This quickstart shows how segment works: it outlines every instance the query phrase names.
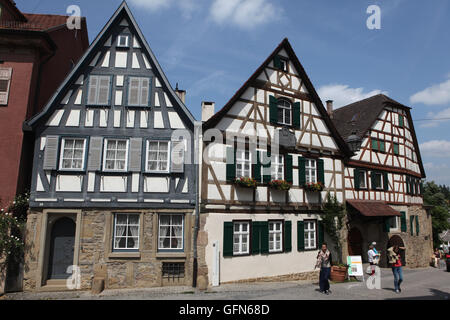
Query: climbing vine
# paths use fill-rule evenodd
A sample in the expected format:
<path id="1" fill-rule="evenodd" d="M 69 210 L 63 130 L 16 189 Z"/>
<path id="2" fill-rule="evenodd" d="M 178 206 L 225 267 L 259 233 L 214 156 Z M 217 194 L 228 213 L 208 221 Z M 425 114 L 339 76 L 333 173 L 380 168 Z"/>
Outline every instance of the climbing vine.
<path id="1" fill-rule="evenodd" d="M 344 219 L 346 214 L 344 206 L 338 202 L 336 196 L 332 196 L 328 192 L 326 200 L 323 206 L 324 215 L 323 216 L 323 224 L 325 232 L 329 235 L 332 240 L 339 257 L 339 262 L 342 262 L 341 251 L 342 247 L 340 233 L 344 223 Z"/>

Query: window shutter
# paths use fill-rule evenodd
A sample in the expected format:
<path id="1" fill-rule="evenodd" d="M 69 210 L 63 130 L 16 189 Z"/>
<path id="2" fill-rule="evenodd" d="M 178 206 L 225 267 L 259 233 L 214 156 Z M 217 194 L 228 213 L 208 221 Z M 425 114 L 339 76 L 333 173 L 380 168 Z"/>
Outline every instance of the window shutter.
<path id="1" fill-rule="evenodd" d="M 232 182 L 235 180 L 236 174 L 236 163 L 235 165 L 236 154 L 234 148 L 230 147 L 227 147 L 226 152 L 226 178 L 227 182 Z"/>
<path id="2" fill-rule="evenodd" d="M 88 84 L 88 88 L 87 103 L 89 105 L 95 105 L 97 102 L 98 87 L 98 83 L 99 77 L 97 76 L 89 76 Z"/>
<path id="3" fill-rule="evenodd" d="M 129 86 L 128 91 L 128 105 L 131 106 L 140 106 L 139 101 L 140 103 L 139 96 L 140 86 L 141 82 L 139 78 L 134 77 L 130 77 L 128 82 Z"/>
<path id="4" fill-rule="evenodd" d="M 302 221 L 298 221 L 297 224 L 297 250 L 299 251 L 303 251 L 305 250 L 304 227 L 304 222 Z"/>
<path id="5" fill-rule="evenodd" d="M 134 172 L 140 172 L 141 170 L 142 156 L 142 138 L 131 138 L 130 141 L 130 156 L 129 167 L 129 171 Z"/>
<path id="6" fill-rule="evenodd" d="M 260 156 L 261 158 L 261 153 L 257 151 L 256 152 L 256 163 L 254 163 L 252 164 L 253 168 L 253 177 L 257 182 L 261 182 L 261 161 Z"/>
<path id="7" fill-rule="evenodd" d="M 300 102 L 295 102 L 293 105 L 293 119 L 292 124 L 293 122 L 293 127 L 297 129 L 300 129 Z"/>
<path id="8" fill-rule="evenodd" d="M 172 140 L 171 161 L 171 172 L 178 173 L 183 173 L 184 171 L 184 163 L 185 145 L 184 140 Z"/>
<path id="9" fill-rule="evenodd" d="M 299 180 L 299 186 L 304 186 L 306 183 L 306 159 L 302 157 L 300 157 L 298 158 Z"/>
<path id="10" fill-rule="evenodd" d="M 416 236 L 419 236 L 419 216 L 417 216 L 415 217 L 416 225 Z"/>
<path id="11" fill-rule="evenodd" d="M 57 170 L 58 150 L 59 137 L 57 136 L 47 136 L 45 147 L 43 165 L 43 169 L 46 170 Z"/>
<path id="12" fill-rule="evenodd" d="M 318 174 L 317 178 L 318 178 L 317 180 L 323 184 L 324 185 L 325 185 L 324 170 L 324 161 L 323 159 L 319 159 L 318 161 L 317 159 L 317 167 L 318 169 L 317 174 Z"/>
<path id="13" fill-rule="evenodd" d="M 103 138 L 101 137 L 91 137 L 90 139 L 89 148 L 88 169 L 88 171 L 97 171 L 101 169 L 102 150 L 103 142 Z"/>
<path id="14" fill-rule="evenodd" d="M 388 191 L 389 189 L 389 183 L 388 174 L 387 172 L 383 172 L 383 186 L 385 191 Z"/>
<path id="15" fill-rule="evenodd" d="M 385 152 L 385 141 L 384 140 L 380 140 L 380 150 L 381 152 Z"/>
<path id="16" fill-rule="evenodd" d="M 406 176 L 406 193 L 409 194 L 410 194 L 410 189 L 409 176 Z"/>
<path id="17" fill-rule="evenodd" d="M 109 76 L 101 76 L 103 77 L 99 77 L 98 86 L 98 105 L 108 105 L 110 104 L 109 99 L 110 101 L 110 91 L 111 77 Z"/>
<path id="18" fill-rule="evenodd" d="M 269 235 L 268 222 L 266 221 L 262 222 L 260 222 L 260 243 L 261 253 L 264 254 L 268 253 L 269 251 Z"/>
<path id="19" fill-rule="evenodd" d="M 149 78 L 141 78 L 140 85 L 141 85 L 140 92 L 140 106 L 148 106 L 149 102 Z"/>
<path id="20" fill-rule="evenodd" d="M 279 123 L 278 122 L 278 110 L 277 99 L 273 96 L 269 96 L 269 109 L 270 123 L 275 124 Z"/>
<path id="21" fill-rule="evenodd" d="M 262 173 L 263 175 L 263 182 L 266 183 L 270 182 L 271 180 L 271 169 L 270 171 L 271 165 L 271 153 L 269 152 L 263 152 L 263 155 L 264 159 L 262 167 L 264 168 Z"/>
<path id="22" fill-rule="evenodd" d="M 376 171 L 371 171 L 371 187 L 374 191 L 376 188 L 376 178 L 375 180 Z"/>
<path id="23" fill-rule="evenodd" d="M 401 232 L 407 232 L 406 216 L 406 212 L 402 212 L 404 211 L 400 212 L 401 214 Z"/>
<path id="24" fill-rule="evenodd" d="M 284 224 L 284 252 L 291 252 L 292 248 L 292 222 L 290 221 L 285 221 Z"/>
<path id="25" fill-rule="evenodd" d="M 379 150 L 378 145 L 378 140 L 373 138 L 372 139 L 372 150 Z"/>
<path id="26" fill-rule="evenodd" d="M 8 99 L 10 87 L 12 72 L 12 68 L 0 68 L 0 105 L 7 105 L 8 103 Z"/>
<path id="27" fill-rule="evenodd" d="M 390 219 L 392 219 L 392 217 L 387 217 L 389 218 L 384 218 L 383 231 L 387 233 L 391 232 L 390 231 Z"/>
<path id="28" fill-rule="evenodd" d="M 393 151 L 395 155 L 399 155 L 399 144 L 395 143 L 393 143 Z"/>
<path id="29" fill-rule="evenodd" d="M 281 60 L 279 56 L 275 56 L 273 62 L 274 64 L 274 68 L 279 69 L 281 69 Z"/>
<path id="30" fill-rule="evenodd" d="M 423 195 L 423 190 L 424 186 L 423 185 L 423 181 L 420 182 L 420 187 L 419 192 L 420 190 L 420 195 Z"/>
<path id="31" fill-rule="evenodd" d="M 292 155 L 286 154 L 288 155 L 285 155 L 286 170 L 285 171 L 285 180 L 290 183 L 292 184 L 293 182 L 293 159 Z"/>
<path id="32" fill-rule="evenodd" d="M 255 222 L 252 222 L 252 236 L 251 234 L 252 240 L 251 244 L 252 246 L 252 251 L 251 249 L 252 254 L 259 254 L 260 252 L 260 222 Z"/>
<path id="33" fill-rule="evenodd" d="M 412 237 L 414 234 L 413 230 L 414 224 L 414 217 L 412 214 L 410 217 L 410 233 Z"/>
<path id="34" fill-rule="evenodd" d="M 322 221 L 318 221 L 318 241 L 317 248 L 320 248 L 322 245 L 324 241 L 324 230 L 323 223 Z"/>
<path id="35" fill-rule="evenodd" d="M 223 247 L 223 256 L 225 257 L 229 256 L 233 256 L 233 222 L 224 222 L 224 228 Z"/>
<path id="36" fill-rule="evenodd" d="M 399 125 L 400 127 L 404 127 L 404 117 L 401 115 L 399 115 Z"/>
<path id="37" fill-rule="evenodd" d="M 359 190 L 360 188 L 360 170 L 357 168 L 355 168 L 354 171 L 354 186 L 355 190 Z"/>

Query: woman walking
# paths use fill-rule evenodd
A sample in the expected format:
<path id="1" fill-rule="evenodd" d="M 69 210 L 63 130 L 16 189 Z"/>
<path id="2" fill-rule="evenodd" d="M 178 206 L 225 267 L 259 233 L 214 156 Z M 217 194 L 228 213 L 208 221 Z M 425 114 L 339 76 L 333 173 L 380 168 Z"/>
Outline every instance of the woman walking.
<path id="1" fill-rule="evenodd" d="M 401 288 L 400 286 L 403 281 L 403 277 L 402 268 L 403 265 L 400 250 L 405 250 L 405 248 L 403 247 L 399 247 L 398 245 L 394 245 L 394 246 L 389 248 L 388 251 L 389 264 L 391 265 L 394 277 L 394 286 L 396 294 L 401 292 Z"/>
<path id="2" fill-rule="evenodd" d="M 327 248 L 327 244 L 323 242 L 321 250 L 318 253 L 315 268 L 320 268 L 319 285 L 320 292 L 328 295 L 330 292 L 329 278 L 330 278 L 332 260 L 331 253 Z"/>

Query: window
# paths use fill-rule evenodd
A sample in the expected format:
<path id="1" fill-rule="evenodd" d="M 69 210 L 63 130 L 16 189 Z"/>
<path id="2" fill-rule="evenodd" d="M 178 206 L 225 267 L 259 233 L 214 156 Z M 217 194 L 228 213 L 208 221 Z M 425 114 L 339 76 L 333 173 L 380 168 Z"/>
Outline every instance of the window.
<path id="1" fill-rule="evenodd" d="M 248 254 L 249 252 L 249 239 L 250 235 L 249 228 L 249 222 L 234 222 L 233 235 L 233 254 L 235 255 Z"/>
<path id="2" fill-rule="evenodd" d="M 110 94 L 111 80 L 111 76 L 98 76 L 90 75 L 88 86 L 89 90 L 87 100 L 87 104 L 89 105 L 106 106 L 110 104 Z"/>
<path id="3" fill-rule="evenodd" d="M 393 217 L 389 219 L 390 232 L 391 231 L 399 231 L 399 224 L 400 226 L 399 219 L 401 218 L 397 217 Z"/>
<path id="4" fill-rule="evenodd" d="M 375 151 L 385 152 L 385 142 L 384 140 L 380 140 L 378 139 L 372 138 L 372 150 Z"/>
<path id="5" fill-rule="evenodd" d="M 139 214 L 128 214 L 116 213 L 114 216 L 114 241 L 113 250 L 139 250 L 139 220 L 140 222 Z"/>
<path id="6" fill-rule="evenodd" d="M 282 252 L 283 250 L 282 246 L 283 226 L 283 222 L 279 221 L 275 222 L 274 221 L 270 222 L 269 220 L 269 252 Z"/>
<path id="7" fill-rule="evenodd" d="M 399 127 L 404 127 L 404 117 L 403 115 L 399 115 Z"/>
<path id="8" fill-rule="evenodd" d="M 8 103 L 9 94 L 12 71 L 12 68 L 0 68 L 0 105 L 7 105 Z"/>
<path id="9" fill-rule="evenodd" d="M 243 150 L 237 150 L 236 153 L 236 177 L 251 177 L 251 154 L 249 151 Z"/>
<path id="10" fill-rule="evenodd" d="M 185 266 L 184 262 L 163 262 L 162 267 L 162 274 L 163 278 L 172 279 L 172 280 L 176 279 L 183 278 L 185 273 Z"/>
<path id="11" fill-rule="evenodd" d="M 183 250 L 183 238 L 184 230 L 183 232 L 184 223 L 184 215 L 180 214 L 161 214 L 159 217 L 159 233 L 158 250 Z"/>
<path id="12" fill-rule="evenodd" d="M 129 47 L 129 37 L 126 35 L 119 35 L 118 37 L 117 46 L 120 47 Z"/>
<path id="13" fill-rule="evenodd" d="M 274 61 L 274 66 L 275 68 L 285 72 L 288 72 L 288 60 L 285 58 L 279 56 L 275 56 Z"/>
<path id="14" fill-rule="evenodd" d="M 106 139 L 104 151 L 104 156 L 103 171 L 127 171 L 128 155 L 128 140 L 110 139 Z"/>
<path id="15" fill-rule="evenodd" d="M 314 249 L 317 247 L 316 230 L 316 221 L 304 221 L 304 231 L 305 249 Z"/>
<path id="16" fill-rule="evenodd" d="M 305 160 L 305 164 L 306 182 L 309 183 L 316 183 L 317 181 L 317 164 L 316 160 L 308 159 Z"/>
<path id="17" fill-rule="evenodd" d="M 284 156 L 282 155 L 278 155 L 276 156 L 272 156 L 271 163 L 271 176 L 272 180 L 283 180 L 284 178 Z"/>
<path id="18" fill-rule="evenodd" d="M 148 172 L 169 172 L 169 141 L 147 141 L 147 151 L 148 149 L 147 158 L 147 165 L 146 167 Z"/>
<path id="19" fill-rule="evenodd" d="M 84 164 L 86 144 L 86 139 L 63 138 L 61 144 L 61 149 L 60 162 L 59 166 L 60 170 L 84 170 Z"/>
<path id="20" fill-rule="evenodd" d="M 376 189 L 381 189 L 383 188 L 383 184 L 382 183 L 383 177 L 381 173 L 373 172 L 372 171 L 371 179 L 373 179 L 373 187 Z"/>
<path id="21" fill-rule="evenodd" d="M 149 88 L 150 82 L 149 78 L 137 77 L 129 77 L 128 96 L 128 106 L 149 106 Z"/>
<path id="22" fill-rule="evenodd" d="M 292 123 L 292 106 L 290 102 L 284 99 L 278 99 L 278 123 L 284 125 L 291 125 Z"/>
<path id="23" fill-rule="evenodd" d="M 399 155 L 399 144 L 397 143 L 393 143 L 393 152 L 395 155 Z"/>
<path id="24" fill-rule="evenodd" d="M 367 172 L 363 170 L 361 170 L 358 172 L 359 176 L 359 188 L 363 189 L 367 188 L 367 183 L 366 176 Z"/>

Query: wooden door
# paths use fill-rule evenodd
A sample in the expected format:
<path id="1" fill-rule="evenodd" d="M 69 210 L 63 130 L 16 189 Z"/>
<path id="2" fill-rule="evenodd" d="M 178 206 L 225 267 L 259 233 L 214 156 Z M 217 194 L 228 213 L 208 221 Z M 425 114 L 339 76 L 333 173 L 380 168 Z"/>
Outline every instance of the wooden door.
<path id="1" fill-rule="evenodd" d="M 73 265 L 75 234 L 76 225 L 72 219 L 65 217 L 57 220 L 54 224 L 51 231 L 50 247 L 48 271 L 48 279 L 66 279 L 72 274 L 66 273 L 69 266 Z"/>

